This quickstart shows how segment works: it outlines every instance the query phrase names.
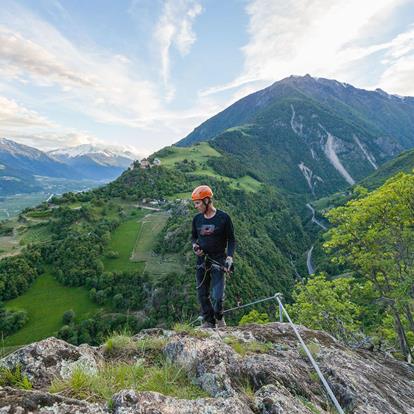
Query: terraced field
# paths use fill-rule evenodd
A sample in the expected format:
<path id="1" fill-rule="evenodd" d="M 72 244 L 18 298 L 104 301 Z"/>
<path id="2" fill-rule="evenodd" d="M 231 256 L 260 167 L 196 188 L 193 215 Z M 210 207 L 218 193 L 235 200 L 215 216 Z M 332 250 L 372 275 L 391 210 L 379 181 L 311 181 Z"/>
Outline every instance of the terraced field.
<path id="1" fill-rule="evenodd" d="M 142 219 L 141 224 L 141 229 L 135 244 L 133 253 L 132 260 L 136 261 L 145 262 L 145 271 L 155 277 L 158 275 L 170 272 L 181 272 L 182 268 L 180 259 L 178 255 L 173 254 L 161 256 L 154 253 L 154 249 L 156 244 L 157 238 L 167 222 L 168 216 L 167 212 L 158 212 L 156 213 L 149 214 Z"/>

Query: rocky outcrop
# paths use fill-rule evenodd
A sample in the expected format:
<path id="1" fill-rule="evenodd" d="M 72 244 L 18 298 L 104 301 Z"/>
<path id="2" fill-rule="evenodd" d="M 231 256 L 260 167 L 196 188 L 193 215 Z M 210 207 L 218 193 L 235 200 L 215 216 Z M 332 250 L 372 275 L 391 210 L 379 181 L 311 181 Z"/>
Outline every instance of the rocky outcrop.
<path id="1" fill-rule="evenodd" d="M 26 375 L 34 387 L 39 389 L 49 386 L 54 378 L 60 378 L 64 379 L 69 377 L 75 368 L 80 368 L 89 372 L 97 372 L 97 362 L 100 358 L 99 353 L 91 347 L 87 345 L 82 345 L 77 347 L 62 340 L 52 337 L 45 340 L 31 344 L 25 347 L 20 349 L 1 360 L 0 365 L 7 368 L 12 369 L 20 367 L 23 375 Z"/>
<path id="2" fill-rule="evenodd" d="M 231 412 L 233 414 L 253 414 L 247 405 L 243 403 L 237 398 L 206 398 L 195 400 L 185 400 L 168 397 L 155 392 L 141 392 L 137 393 L 132 390 L 127 390 L 116 394 L 113 398 L 113 408 L 115 414 L 130 414 L 137 413 L 141 414 L 152 413 L 175 414 L 175 413 L 190 414 L 218 414 Z"/>
<path id="3" fill-rule="evenodd" d="M 335 412 L 312 366 L 298 344 L 296 337 L 288 324 L 272 323 L 265 325 L 250 325 L 243 327 L 229 327 L 221 331 L 207 330 L 208 335 L 201 335 L 199 331 L 178 333 L 156 329 L 144 331 L 134 337 L 134 341 L 162 340 L 163 346 L 160 351 L 165 359 L 185 372 L 191 381 L 211 397 L 187 400 L 148 391 L 129 389 L 117 391 L 108 407 L 103 400 L 98 405 L 57 396 L 46 392 L 53 378 L 66 378 L 76 366 L 94 373 L 103 360 L 110 358 L 103 348 L 95 348 L 87 346 L 75 347 L 52 338 L 25 347 L 3 359 L 0 364 L 12 369 L 18 365 L 40 391 L 24 391 L 8 388 L 1 389 L 1 399 L 0 412 L 29 412 L 31 406 L 39 405 L 31 411 L 48 412 L 53 408 L 54 412 L 103 412 L 110 409 L 116 413 L 180 413 L 239 414 L 330 413 Z M 299 330 L 345 412 L 349 413 L 414 414 L 414 370 L 413 366 L 376 352 L 349 349 L 328 334 L 298 326 Z M 141 354 L 129 347 L 127 356 L 132 362 L 143 358 Z"/>
<path id="4" fill-rule="evenodd" d="M 82 413 L 99 414 L 107 412 L 100 404 L 91 404 L 86 402 L 51 394 L 46 392 L 38 391 L 27 391 L 6 387 L 0 388 L 0 414 L 7 414 L 36 413 L 42 414 L 49 413 L 81 414 Z"/>

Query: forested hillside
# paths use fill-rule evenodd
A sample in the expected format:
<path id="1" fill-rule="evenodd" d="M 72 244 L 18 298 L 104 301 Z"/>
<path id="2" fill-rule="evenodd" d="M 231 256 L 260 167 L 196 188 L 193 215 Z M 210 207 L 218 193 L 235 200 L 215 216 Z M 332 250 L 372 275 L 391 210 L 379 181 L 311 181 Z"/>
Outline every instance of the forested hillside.
<path id="1" fill-rule="evenodd" d="M 88 290 L 90 299 L 103 309 L 92 318 L 85 320 L 72 318 L 59 330 L 59 336 L 74 343 L 99 343 L 109 331 L 127 328 L 135 331 L 143 327 L 170 326 L 178 321 L 187 321 L 197 316 L 198 308 L 194 283 L 194 259 L 189 242 L 190 224 L 194 211 L 186 196 L 201 180 L 214 188 L 217 206 L 232 215 L 237 236 L 236 273 L 228 282 L 227 301 L 229 306 L 282 291 L 288 299 L 294 285 L 296 268 L 301 272 L 305 271 L 303 254 L 309 242 L 300 220 L 281 194 L 271 187 L 262 184 L 250 176 L 235 178 L 218 174 L 206 165 L 206 175 L 200 176 L 203 163 L 221 155 L 209 148 L 196 148 L 196 156 L 189 161 L 184 154 L 171 153 L 162 158 L 166 165 L 142 170 L 137 162 L 135 167 L 123 173 L 119 179 L 101 189 L 79 194 L 69 193 L 35 209 L 28 209 L 21 214 L 20 222 L 32 217 L 42 218 L 42 222 L 35 225 L 43 230 L 40 239 L 24 245 L 21 255 L 6 260 L 19 260 L 35 251 L 42 266 L 47 266 L 61 284 L 72 287 L 83 286 Z M 143 200 L 158 203 L 167 215 L 167 224 L 154 230 L 156 236 L 150 249 L 154 254 L 146 255 L 142 244 L 148 243 L 149 235 L 144 237 L 149 220 L 156 212 L 139 208 Z M 16 286 L 14 290 L 9 288 L 2 293 L 2 300 L 8 300 L 25 292 L 36 277 L 43 277 L 36 263 L 28 262 L 28 273 L 23 276 L 24 283 L 8 281 Z M 236 323 L 243 314 L 234 314 L 233 318 Z M 128 246 L 128 231 L 132 231 Z"/>
<path id="2" fill-rule="evenodd" d="M 306 196 L 308 200 L 313 200 L 354 184 L 373 172 L 382 164 L 406 149 L 412 148 L 414 144 L 411 131 L 414 126 L 414 98 L 389 95 L 382 91 L 368 91 L 335 81 L 307 75 L 303 77 L 291 76 L 275 83 L 269 87 L 243 98 L 199 126 L 185 138 L 177 143 L 178 146 L 189 146 L 201 141 L 210 141 L 215 148 L 235 157 L 244 169 L 254 170 L 261 179 L 295 196 Z"/>
<path id="3" fill-rule="evenodd" d="M 237 242 L 234 274 L 227 280 L 226 306 L 230 307 L 282 292 L 296 320 L 315 328 L 327 330 L 339 339 L 356 344 L 365 341 L 408 358 L 413 342 L 412 253 L 412 174 L 401 175 L 376 188 L 398 171 L 410 171 L 411 151 L 379 168 L 375 160 L 390 157 L 398 149 L 378 142 L 375 128 L 342 119 L 338 108 L 333 112 L 316 102 L 294 88 L 297 94 L 262 101 L 254 122 L 220 131 L 213 139 L 190 146 L 167 147 L 150 156 L 145 166 L 137 162 L 112 183 L 88 192 L 67 194 L 22 212 L 18 219 L 1 225 L 0 300 L 6 303 L 0 309 L 0 326 L 6 347 L 33 341 L 35 331 L 58 336 L 72 343 L 101 343 L 110 332 L 124 330 L 135 332 L 147 327 L 171 327 L 174 323 L 192 321 L 198 313 L 194 275 L 195 258 L 189 242 L 191 221 L 195 211 L 190 200 L 191 190 L 202 183 L 213 187 L 216 206 L 230 214 L 234 223 Z M 231 323 L 272 320 L 276 317 L 275 308 L 257 305 L 256 313 L 233 312 L 227 319 Z M 65 309 L 39 293 L 43 286 L 48 286 L 50 293 L 75 298 L 72 305 Z M 365 181 L 371 192 L 360 186 L 348 187 L 356 178 L 363 178 L 373 171 L 377 173 Z M 345 188 L 339 197 L 313 201 L 321 194 L 330 195 Z M 36 305 L 50 307 L 49 315 L 41 315 L 35 311 Z M 391 207 L 379 215 L 382 205 Z"/>

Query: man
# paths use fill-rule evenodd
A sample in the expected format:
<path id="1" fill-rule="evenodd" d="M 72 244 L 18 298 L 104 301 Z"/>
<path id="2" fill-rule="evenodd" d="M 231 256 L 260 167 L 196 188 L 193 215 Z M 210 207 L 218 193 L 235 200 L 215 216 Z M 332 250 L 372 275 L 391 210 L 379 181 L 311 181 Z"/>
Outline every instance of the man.
<path id="1" fill-rule="evenodd" d="M 192 196 L 194 207 L 200 212 L 193 218 L 192 227 L 192 240 L 193 250 L 197 257 L 197 267 L 196 276 L 198 297 L 202 312 L 204 328 L 225 327 L 226 325 L 223 315 L 223 308 L 225 281 L 224 272 L 229 272 L 232 266 L 235 243 L 233 224 L 228 214 L 214 207 L 212 198 L 213 194 L 212 189 L 204 184 L 194 189 Z M 210 299 L 210 286 L 212 290 L 213 305 Z"/>

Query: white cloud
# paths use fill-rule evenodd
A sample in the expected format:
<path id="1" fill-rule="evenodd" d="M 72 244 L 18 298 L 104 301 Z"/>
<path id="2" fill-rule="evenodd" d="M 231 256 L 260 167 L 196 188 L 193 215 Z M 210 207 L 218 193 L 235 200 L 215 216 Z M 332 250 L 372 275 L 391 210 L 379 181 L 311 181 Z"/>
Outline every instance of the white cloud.
<path id="1" fill-rule="evenodd" d="M 29 40 L 24 38 L 19 34 L 0 27 L 0 60 L 8 71 L 13 72 L 15 77 L 23 77 L 26 73 L 33 77 L 36 81 L 46 85 L 56 83 L 72 87 L 89 87 L 94 86 L 93 81 L 86 76 L 71 70 L 63 64 L 52 54 L 43 47 Z"/>
<path id="2" fill-rule="evenodd" d="M 84 144 L 98 144 L 102 142 L 92 135 L 85 132 L 71 131 L 43 131 L 35 133 L 20 131 L 7 131 L 0 130 L 0 134 L 2 137 L 6 137 L 23 144 L 34 147 L 41 150 L 46 151 L 58 148 L 73 146 Z"/>
<path id="3" fill-rule="evenodd" d="M 56 125 L 40 115 L 36 112 L 28 109 L 14 101 L 3 96 L 0 96 L 0 124 L 2 128 L 21 128 L 30 127 L 52 128 L 56 126 Z"/>
<path id="4" fill-rule="evenodd" d="M 387 91 L 405 96 L 414 96 L 413 73 L 414 75 L 414 53 L 398 60 L 386 70 L 383 74 L 379 83 L 379 86 L 383 89 Z"/>
<path id="5" fill-rule="evenodd" d="M 59 99 L 60 103 L 72 111 L 81 112 L 90 116 L 102 123 L 111 123 L 139 127 L 152 122 L 159 108 L 160 102 L 156 84 L 143 79 L 136 70 L 137 62 L 132 62 L 127 56 L 109 53 L 93 45 L 75 45 L 62 35 L 56 28 L 32 15 L 24 9 L 18 9 L 17 17 L 3 18 L 3 22 L 7 20 L 7 27 L 3 24 L 0 28 L 0 73 L 4 79 L 14 79 L 40 87 L 51 96 L 59 96 L 53 88 L 59 87 L 61 93 Z"/>
<path id="6" fill-rule="evenodd" d="M 76 145 L 84 143 L 96 143 L 100 141 L 96 137 L 89 133 L 65 128 L 49 120 L 35 111 L 29 109 L 13 100 L 9 99 L 4 96 L 0 96 L 0 137 L 6 137 L 31 146 L 42 149 L 49 149 L 64 145 Z"/>
<path id="7" fill-rule="evenodd" d="M 237 78 L 227 84 L 214 86 L 201 92 L 203 96 L 242 86 L 253 82 L 262 81 L 272 82 L 293 74 L 303 75 L 308 73 L 318 76 L 333 77 L 352 83 L 362 79 L 354 79 L 348 69 L 353 65 L 357 65 L 359 60 L 379 51 L 388 49 L 389 43 L 371 41 L 371 44 L 360 46 L 360 35 L 380 16 L 389 15 L 394 8 L 410 0 L 350 0 L 346 2 L 339 0 L 253 0 L 248 3 L 246 10 L 249 17 L 248 32 L 250 36 L 248 43 L 242 48 L 245 60 L 243 70 Z"/>
<path id="8" fill-rule="evenodd" d="M 196 0 L 165 0 L 163 10 L 155 29 L 154 36 L 155 41 L 159 49 L 161 64 L 161 74 L 167 93 L 166 101 L 170 101 L 173 97 L 175 92 L 174 88 L 170 84 L 170 52 L 173 47 L 183 56 L 189 53 L 191 46 L 196 42 L 196 36 L 193 31 L 192 27 L 196 18 L 202 11 L 202 5 Z"/>

